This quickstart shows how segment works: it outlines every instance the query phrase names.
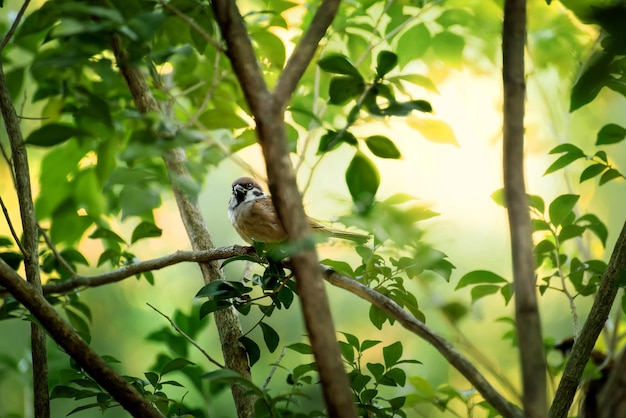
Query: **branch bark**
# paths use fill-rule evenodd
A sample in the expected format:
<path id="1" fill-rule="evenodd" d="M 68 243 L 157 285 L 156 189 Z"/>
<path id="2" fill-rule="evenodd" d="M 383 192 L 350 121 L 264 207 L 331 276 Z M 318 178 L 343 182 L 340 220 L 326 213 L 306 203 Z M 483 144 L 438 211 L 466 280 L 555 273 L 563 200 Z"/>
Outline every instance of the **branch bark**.
<path id="1" fill-rule="evenodd" d="M 212 4 L 215 16 L 227 45 L 227 54 L 255 119 L 258 139 L 262 149 L 266 165 L 269 187 L 274 205 L 291 242 L 302 243 L 310 239 L 310 233 L 304 212 L 301 197 L 297 189 L 294 170 L 290 160 L 284 120 L 284 109 L 299 79 L 310 62 L 318 43 L 330 24 L 339 6 L 339 0 L 326 0 L 320 5 L 310 26 L 282 74 L 276 90 L 272 94 L 268 89 L 260 69 L 245 26 L 236 4 L 233 0 L 214 0 Z M 304 318 L 320 378 L 329 417 L 357 417 L 351 391 L 341 358 L 328 301 L 323 284 L 316 251 L 312 244 L 305 250 L 292 256 L 292 260 Z"/>
<path id="2" fill-rule="evenodd" d="M 118 374 L 80 337 L 72 329 L 57 313 L 53 307 L 48 303 L 32 284 L 27 283 L 0 258 L 0 282 L 19 302 L 23 304 L 49 334 L 56 343 L 69 355 L 91 376 L 106 390 L 130 413 L 135 417 L 164 418 L 137 390 Z"/>
<path id="3" fill-rule="evenodd" d="M 178 185 L 181 180 L 191 179 L 186 166 L 186 155 L 184 149 L 176 148 L 169 151 L 164 157 L 170 180 L 171 185 L 181 216 L 192 246 L 194 250 L 207 250 L 215 248 L 203 218 L 197 201 L 193 201 Z M 227 367 L 237 372 L 246 378 L 251 379 L 247 356 L 244 347 L 239 343 L 239 339 L 242 335 L 241 329 L 235 309 L 225 309 L 216 312 L 215 319 L 224 358 Z M 142 72 L 128 61 L 126 53 L 121 47 L 119 38 L 115 36 L 112 47 L 119 68 L 127 83 L 137 109 L 142 113 L 153 111 L 161 111 Z M 254 397 L 247 395 L 246 389 L 237 385 L 231 385 L 231 389 L 239 417 L 253 417 Z M 205 283 L 223 279 L 223 273 L 215 262 L 199 264 Z"/>
<path id="4" fill-rule="evenodd" d="M 580 333 L 579 339 L 575 342 L 569 359 L 566 365 L 549 413 L 550 418 L 565 418 L 570 408 L 580 381 L 585 366 L 600 333 L 608 317 L 619 287 L 618 282 L 624 277 L 626 270 L 626 223 L 625 223 L 617 240 L 588 317 Z M 621 362 L 626 361 L 622 355 Z"/>
<path id="5" fill-rule="evenodd" d="M 503 160 L 505 199 L 507 204 L 511 242 L 515 298 L 515 314 L 523 381 L 523 405 L 526 416 L 533 418 L 545 417 L 547 413 L 547 399 L 546 370 L 539 311 L 537 303 L 531 222 L 524 180 L 524 118 L 525 84 L 524 52 L 526 32 L 526 0 L 505 0 L 502 48 L 503 56 L 504 119 L 503 126 Z"/>
<path id="6" fill-rule="evenodd" d="M 30 181 L 30 173 L 27 154 L 20 126 L 20 122 L 10 97 L 2 63 L 0 60 L 0 108 L 11 147 L 15 178 L 15 185 L 18 197 L 22 226 L 23 237 L 24 263 L 27 280 L 32 286 L 35 293 L 42 295 L 42 289 L 39 266 L 38 241 L 39 243 L 38 226 L 35 214 Z M 48 382 L 48 369 L 45 331 L 36 324 L 31 322 L 31 346 L 33 370 L 34 411 L 37 418 L 49 418 L 50 412 Z M 27 3 L 22 9 L 22 13 Z"/>

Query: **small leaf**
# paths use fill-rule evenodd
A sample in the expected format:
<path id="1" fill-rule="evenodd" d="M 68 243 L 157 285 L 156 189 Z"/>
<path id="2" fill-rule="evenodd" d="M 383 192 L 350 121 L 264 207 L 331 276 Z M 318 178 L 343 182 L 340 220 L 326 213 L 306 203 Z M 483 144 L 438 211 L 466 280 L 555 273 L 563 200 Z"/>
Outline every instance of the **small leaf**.
<path id="1" fill-rule="evenodd" d="M 388 369 L 395 365 L 400 359 L 402 355 L 403 349 L 402 343 L 399 341 L 397 341 L 392 344 L 383 348 L 383 356 L 385 363 L 385 367 Z"/>
<path id="2" fill-rule="evenodd" d="M 497 293 L 500 289 L 500 286 L 494 285 L 477 285 L 470 290 L 472 304 L 478 300 L 486 296 Z"/>
<path id="3" fill-rule="evenodd" d="M 381 158 L 397 159 L 401 158 L 401 153 L 393 142 L 388 138 L 384 136 L 380 135 L 374 135 L 366 138 L 365 141 L 367 146 L 372 153 L 377 156 Z"/>
<path id="4" fill-rule="evenodd" d="M 260 349 L 258 345 L 254 341 L 247 337 L 243 336 L 239 338 L 239 341 L 244 347 L 248 356 L 249 361 L 251 368 L 260 358 Z"/>
<path id="5" fill-rule="evenodd" d="M 585 231 L 585 227 L 573 224 L 563 226 L 559 234 L 559 242 L 563 242 L 569 239 L 578 237 L 582 236 L 583 232 Z"/>
<path id="6" fill-rule="evenodd" d="M 357 79 L 363 80 L 363 78 L 359 72 L 349 60 L 346 56 L 340 54 L 336 54 L 328 54 L 321 58 L 318 62 L 319 67 L 326 72 L 334 74 L 341 74 L 350 76 Z"/>
<path id="7" fill-rule="evenodd" d="M 30 134 L 25 141 L 25 144 L 46 147 L 50 147 L 66 141 L 73 137 L 83 135 L 85 132 L 69 124 L 51 123 L 52 124 L 47 124 L 30 133 Z"/>
<path id="8" fill-rule="evenodd" d="M 620 142 L 626 138 L 626 128 L 616 124 L 608 124 L 603 126 L 598 133 L 597 138 L 596 145 L 603 145 L 612 144 Z"/>
<path id="9" fill-rule="evenodd" d="M 386 314 L 379 308 L 374 305 L 371 305 L 369 311 L 369 317 L 370 321 L 377 329 L 381 330 L 384 323 L 388 318 Z"/>
<path id="10" fill-rule="evenodd" d="M 583 151 L 578 147 L 570 143 L 564 143 L 558 145 L 551 150 L 550 150 L 549 154 L 566 153 L 571 153 L 579 155 L 584 155 Z"/>
<path id="11" fill-rule="evenodd" d="M 459 147 L 458 141 L 450 125 L 443 121 L 431 118 L 414 116 L 410 115 L 407 119 L 407 124 L 412 128 L 420 132 L 423 137 L 430 142 L 453 145 Z"/>
<path id="12" fill-rule="evenodd" d="M 585 155 L 579 155 L 578 153 L 568 152 L 559 157 L 558 159 L 549 166 L 543 174 L 544 176 L 551 173 L 563 168 L 575 161 L 581 158 L 585 158 Z"/>
<path id="13" fill-rule="evenodd" d="M 163 376 L 168 373 L 179 370 L 189 365 L 194 365 L 194 363 L 184 358 L 177 358 L 168 362 L 162 367 L 160 372 L 160 376 Z"/>
<path id="14" fill-rule="evenodd" d="M 361 343 L 361 345 L 359 351 L 363 352 L 364 351 L 377 345 L 381 343 L 383 341 L 375 340 L 366 340 Z"/>
<path id="15" fill-rule="evenodd" d="M 390 51 L 383 50 L 378 54 L 377 59 L 377 63 L 376 72 L 378 77 L 382 78 L 392 70 L 398 63 L 398 58 L 396 54 Z"/>
<path id="16" fill-rule="evenodd" d="M 356 146 L 357 144 L 357 140 L 351 132 L 347 131 L 338 131 L 329 130 L 320 138 L 320 142 L 318 147 L 317 154 L 319 155 L 333 150 L 343 143 L 347 143 L 351 145 Z"/>
<path id="17" fill-rule="evenodd" d="M 263 337 L 268 350 L 272 353 L 276 350 L 280 340 L 279 334 L 270 326 L 264 322 L 260 322 L 259 324 L 262 331 Z"/>
<path id="18" fill-rule="evenodd" d="M 601 177 L 599 183 L 599 185 L 603 185 L 612 180 L 618 178 L 623 177 L 623 175 L 618 171 L 616 169 L 610 168 L 610 169 L 604 172 Z"/>
<path id="19" fill-rule="evenodd" d="M 357 152 L 351 161 L 346 171 L 345 177 L 347 185 L 358 213 L 367 213 L 372 206 L 380 183 L 380 177 L 376 167 L 364 154 Z"/>
<path id="20" fill-rule="evenodd" d="M 351 76 L 336 76 L 331 79 L 329 86 L 329 103 L 336 105 L 343 105 L 349 102 L 350 100 L 355 99 L 361 95 L 365 88 L 365 84 L 362 79 Z"/>
<path id="21" fill-rule="evenodd" d="M 553 200 L 549 207 L 549 214 L 550 220 L 553 225 L 558 226 L 562 224 L 572 213 L 572 211 L 580 196 L 571 194 L 566 194 L 558 197 Z"/>
<path id="22" fill-rule="evenodd" d="M 593 232 L 600 240 L 605 247 L 608 236 L 608 230 L 606 226 L 596 215 L 591 214 L 587 214 L 580 217 L 576 222 L 578 224 L 583 222 L 585 227 Z"/>
<path id="23" fill-rule="evenodd" d="M 475 270 L 464 275 L 459 281 L 455 289 L 457 290 L 470 285 L 484 284 L 507 283 L 507 280 L 500 276 L 492 272 L 484 270 Z"/>
<path id="24" fill-rule="evenodd" d="M 132 234 L 131 243 L 134 243 L 139 240 L 145 238 L 160 237 L 162 234 L 162 229 L 156 226 L 154 223 L 150 222 L 143 221 L 134 229 Z"/>
<path id="25" fill-rule="evenodd" d="M 230 307 L 232 303 L 226 300 L 218 299 L 211 299 L 202 304 L 200 308 L 199 315 L 199 319 L 203 319 L 207 315 L 216 311 Z"/>
<path id="26" fill-rule="evenodd" d="M 579 181 L 581 183 L 598 175 L 608 168 L 605 164 L 599 163 L 594 164 L 589 166 L 581 173 Z"/>
<path id="27" fill-rule="evenodd" d="M 286 348 L 288 348 L 297 352 L 301 354 L 313 354 L 313 352 L 311 346 L 307 344 L 303 343 L 296 343 L 286 346 Z"/>

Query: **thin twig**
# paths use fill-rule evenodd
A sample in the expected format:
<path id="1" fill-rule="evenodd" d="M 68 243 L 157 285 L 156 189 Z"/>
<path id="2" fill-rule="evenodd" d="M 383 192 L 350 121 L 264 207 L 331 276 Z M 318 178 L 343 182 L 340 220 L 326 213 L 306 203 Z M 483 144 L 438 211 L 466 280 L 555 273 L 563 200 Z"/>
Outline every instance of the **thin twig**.
<path id="1" fill-rule="evenodd" d="M 283 347 L 283 348 L 278 358 L 271 369 L 269 374 L 266 379 L 262 388 L 264 390 L 266 389 L 270 382 L 279 365 L 286 353 L 286 347 Z"/>
<path id="2" fill-rule="evenodd" d="M 71 276 L 77 276 L 76 272 L 60 253 L 52 242 L 46 230 L 39 225 L 38 224 L 39 230 L 47 245 L 61 266 L 63 266 Z"/>
<path id="3" fill-rule="evenodd" d="M 155 307 L 148 302 L 147 305 L 166 319 L 176 331 L 188 341 L 202 353 L 208 361 L 212 363 L 220 368 L 225 368 L 225 366 L 221 364 L 210 356 L 200 345 L 187 334 L 179 327 L 175 323 L 172 319 L 163 313 Z"/>
<path id="4" fill-rule="evenodd" d="M 11 233 L 13 238 L 14 239 L 22 254 L 26 254 L 24 247 L 23 247 L 11 220 L 7 209 L 1 196 L 0 197 L 0 204 L 2 208 L 3 212 Z"/>
<path id="5" fill-rule="evenodd" d="M 15 19 L 12 24 L 7 33 L 0 43 L 0 52 L 5 48 L 20 22 L 31 0 L 25 0 L 17 14 Z"/>
<path id="6" fill-rule="evenodd" d="M 159 0 L 159 2 L 164 8 L 169 10 L 177 16 L 187 24 L 194 30 L 206 41 L 210 44 L 218 51 L 225 54 L 225 51 L 221 44 L 216 40 L 209 34 L 196 22 L 191 18 L 179 10 L 178 8 L 163 0 Z"/>

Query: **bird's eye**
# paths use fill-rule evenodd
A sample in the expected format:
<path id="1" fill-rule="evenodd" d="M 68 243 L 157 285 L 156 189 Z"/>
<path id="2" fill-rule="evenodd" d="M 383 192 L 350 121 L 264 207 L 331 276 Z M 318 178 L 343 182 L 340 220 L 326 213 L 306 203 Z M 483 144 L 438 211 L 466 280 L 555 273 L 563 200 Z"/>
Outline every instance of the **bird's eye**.
<path id="1" fill-rule="evenodd" d="M 247 183 L 245 187 L 249 190 L 253 188 L 253 184 L 251 183 Z"/>

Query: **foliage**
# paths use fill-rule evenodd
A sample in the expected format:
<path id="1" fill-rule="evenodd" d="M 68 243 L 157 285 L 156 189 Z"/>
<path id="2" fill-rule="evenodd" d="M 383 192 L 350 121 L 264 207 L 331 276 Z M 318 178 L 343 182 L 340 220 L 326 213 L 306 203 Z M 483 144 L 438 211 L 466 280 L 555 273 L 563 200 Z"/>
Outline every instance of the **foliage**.
<path id="1" fill-rule="evenodd" d="M 97 268 L 115 270 L 137 263 L 136 244 L 157 242 L 167 227 L 157 214 L 174 183 L 196 201 L 207 177 L 255 143 L 254 121 L 225 53 L 209 3 L 195 0 L 89 2 L 49 0 L 26 16 L 2 53 L 11 98 L 24 115 L 25 143 L 29 152 L 41 156 L 35 206 L 37 219 L 45 229 L 41 237 L 40 267 L 47 283 L 60 283 Z M 415 290 L 434 281 L 457 290 L 468 289 L 472 305 L 497 293 L 507 306 L 514 295 L 511 280 L 486 268 L 464 272 L 455 285 L 452 275 L 455 265 L 425 238 L 424 223 L 439 214 L 404 192 L 383 198 L 381 190 L 387 174 L 382 165 L 406 156 L 402 142 L 385 125 L 404 124 L 429 142 L 459 145 L 455 133 L 432 104 L 440 83 L 464 66 L 478 73 L 496 60 L 500 10 L 489 2 L 456 5 L 422 1 L 360 1 L 344 3 L 285 112 L 292 155 L 301 176 L 311 181 L 321 160 L 331 155 L 348 155 L 340 168 L 354 208 L 338 219 L 342 224 L 370 232 L 372 242 L 354 247 L 353 261 L 323 259 L 325 265 L 387 297 L 423 323 L 433 317 L 451 319 L 453 329 L 472 309 L 467 303 L 446 302 L 427 313 L 428 297 Z M 212 398 L 232 384 L 243 386 L 255 398 L 255 416 L 324 416 L 323 408 L 313 400 L 319 382 L 308 343 L 286 344 L 282 327 L 269 319 L 296 313 L 298 296 L 286 256 L 295 249 L 255 243 L 256 254 L 230 258 L 222 266 L 243 260 L 258 265 L 251 277 L 231 277 L 202 286 L 195 295 L 203 303 L 188 314 L 177 309 L 172 320 L 186 335 L 164 327 L 143 337 L 161 349 L 144 375 L 125 378 L 165 416 L 209 416 L 204 405 L 194 405 L 184 399 L 189 390 Z M 428 404 L 444 413 L 462 408 L 470 413 L 476 406 L 491 417 L 497 412 L 474 388 L 464 390 L 455 381 L 436 386 L 419 367 L 423 360 L 405 351 L 406 344 L 368 339 L 350 328 L 338 342 L 360 415 L 381 417 L 408 416 L 410 410 Z M 580 193 L 576 191 L 549 200 L 529 194 L 529 209 L 532 215 L 539 292 L 543 297 L 553 291 L 565 297 L 571 307 L 575 332 L 579 331 L 575 299 L 594 296 L 607 263 L 579 249 L 599 242 L 604 249 L 612 232 L 598 213 L 579 214 Z M 259 385 L 226 368 L 191 362 L 192 341 L 200 337 L 217 311 L 234 308 L 246 320 L 240 340 L 254 373 L 284 346 L 294 367 L 276 362 L 272 367 L 286 371 L 286 384 Z M 268 85 L 276 82 L 293 45 L 312 22 L 304 6 L 297 3 L 252 1 L 243 16 Z M 623 44 L 624 7 L 598 11 L 591 20 L 602 27 L 601 45 L 586 62 L 570 93 L 571 112 L 591 104 L 605 86 L 624 96 L 625 62 Z M 559 144 L 549 152 L 558 156 L 543 175 L 562 172 L 583 161 L 579 184 L 599 176 L 598 187 L 625 178 L 612 150 L 626 138 L 624 125 L 613 120 L 597 130 L 596 150 L 589 154 L 572 141 Z M 118 405 L 114 398 L 71 359 L 66 360 L 50 397 L 74 399 L 72 415 L 93 408 L 104 412 Z M 559 36 L 572 31 L 562 42 L 579 54 L 570 61 L 582 60 L 583 42 L 575 23 L 548 13 L 541 25 L 530 28 L 529 43 L 536 52 L 536 71 L 566 71 L 546 58 L 548 45 L 563 53 Z M 148 79 L 162 112 L 139 113 L 110 50 L 116 41 Z M 96 317 L 79 290 L 46 296 L 84 339 L 88 342 L 107 318 Z M 191 179 L 168 172 L 162 158 L 169 149 L 184 148 Z M 0 258 L 17 271 L 24 261 L 15 237 L 2 236 Z M 32 319 L 19 303 L 3 293 L 0 320 Z M 395 317 L 371 304 L 368 321 L 379 330 L 397 326 Z M 151 270 L 136 276 L 155 286 L 156 282 Z M 444 65 L 436 80 L 423 68 Z M 493 193 L 492 200 L 503 206 L 503 191 Z M 110 364 L 121 363 L 111 356 L 103 356 Z M 516 340 L 512 331 L 502 338 Z M 295 24 L 292 12 L 303 18 Z M 85 250 L 98 247 L 97 256 Z M 16 362 L 6 361 L 16 371 Z"/>

